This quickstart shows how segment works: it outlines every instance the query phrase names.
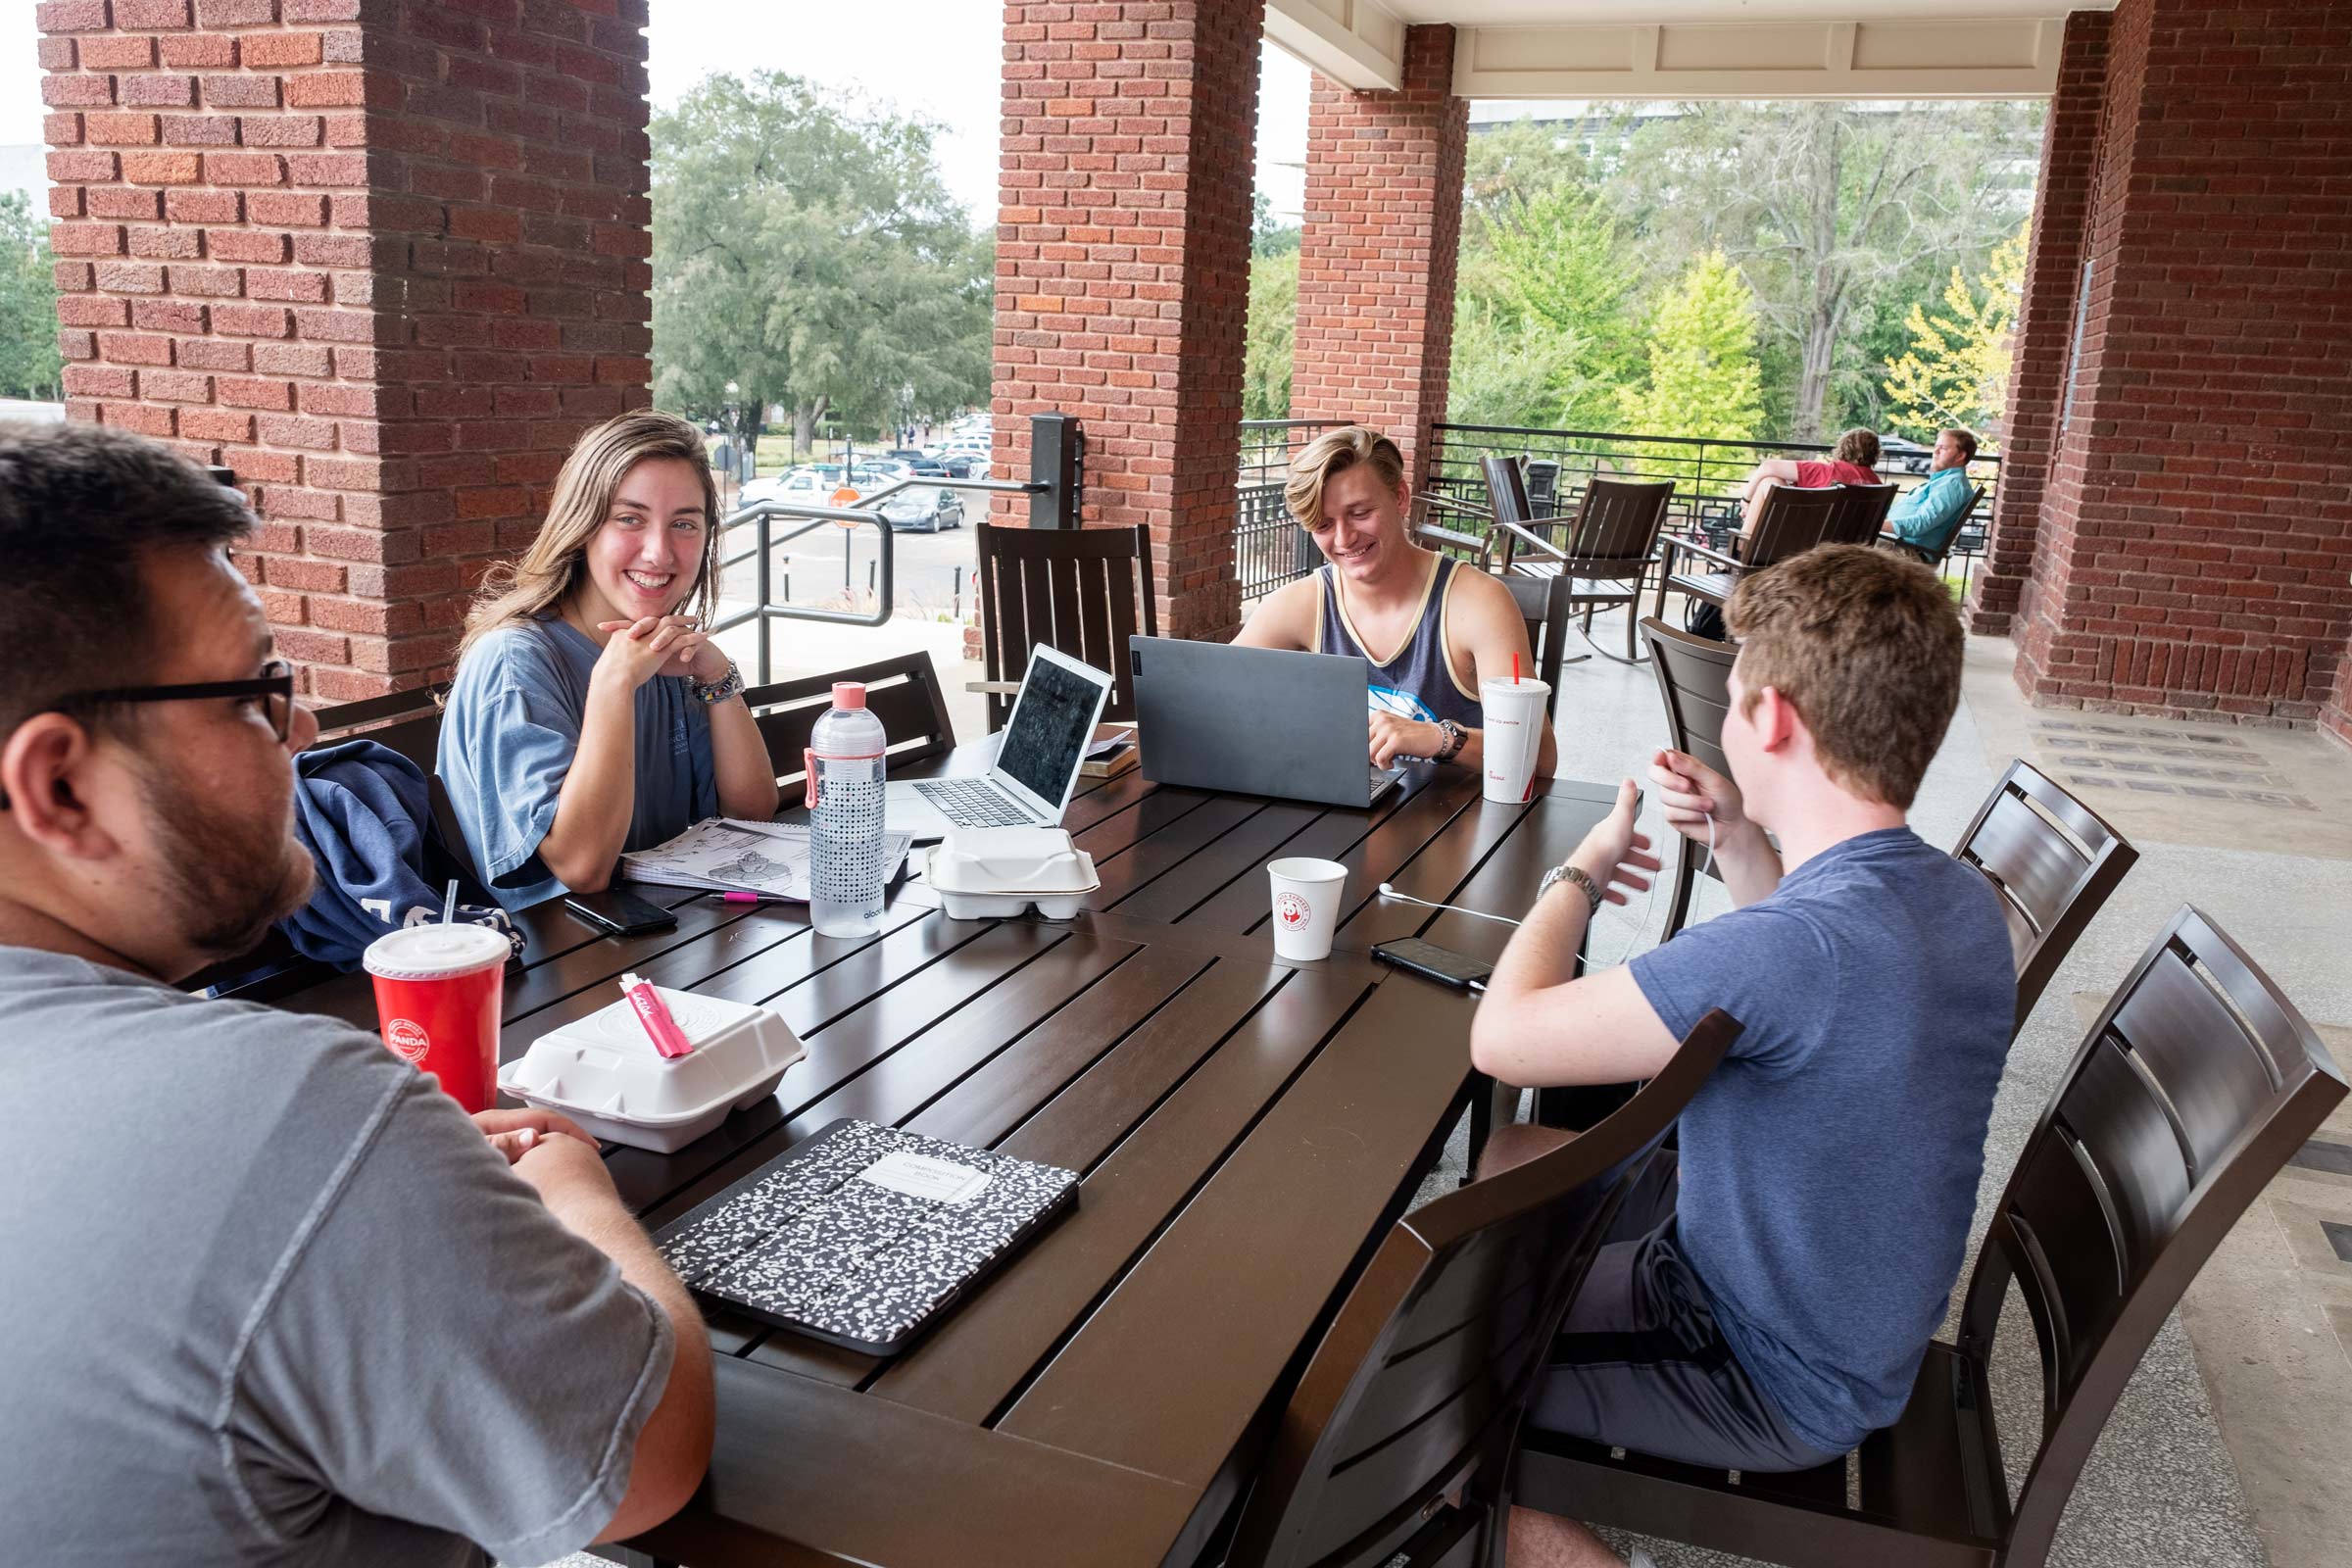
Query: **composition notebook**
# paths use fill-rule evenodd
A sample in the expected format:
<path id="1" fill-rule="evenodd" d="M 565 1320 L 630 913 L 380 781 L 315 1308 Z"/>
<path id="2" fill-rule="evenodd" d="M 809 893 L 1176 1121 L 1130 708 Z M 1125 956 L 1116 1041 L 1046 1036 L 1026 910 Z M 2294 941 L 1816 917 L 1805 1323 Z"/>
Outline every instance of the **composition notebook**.
<path id="1" fill-rule="evenodd" d="M 1077 1173 L 845 1117 L 737 1182 L 659 1232 L 656 1244 L 689 1290 L 769 1323 L 835 1345 L 878 1354 L 897 1353 L 932 1318 L 1077 1199 Z"/>

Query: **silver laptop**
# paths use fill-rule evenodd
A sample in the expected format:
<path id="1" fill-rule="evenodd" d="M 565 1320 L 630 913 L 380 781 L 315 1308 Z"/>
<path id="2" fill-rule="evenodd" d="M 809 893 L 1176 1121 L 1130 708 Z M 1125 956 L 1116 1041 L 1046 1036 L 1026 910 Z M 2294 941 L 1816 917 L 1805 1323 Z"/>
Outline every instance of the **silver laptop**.
<path id="1" fill-rule="evenodd" d="M 891 781 L 886 785 L 885 821 L 888 832 L 908 832 L 917 842 L 941 839 L 950 827 L 1058 825 L 1112 685 L 1111 675 L 1043 645 L 1037 645 L 1001 739 L 995 762 L 986 776 Z"/>
<path id="2" fill-rule="evenodd" d="M 1129 646 L 1143 774 L 1152 782 L 1350 807 L 1369 807 L 1397 784 L 1402 771 L 1369 766 L 1368 662 L 1365 659 L 1134 635 Z"/>

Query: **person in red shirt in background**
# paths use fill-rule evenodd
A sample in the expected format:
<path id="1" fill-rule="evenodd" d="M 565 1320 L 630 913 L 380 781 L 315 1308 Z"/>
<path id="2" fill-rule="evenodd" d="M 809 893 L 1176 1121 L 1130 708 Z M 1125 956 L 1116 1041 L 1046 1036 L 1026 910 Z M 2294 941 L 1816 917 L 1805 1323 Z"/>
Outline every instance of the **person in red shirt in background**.
<path id="1" fill-rule="evenodd" d="M 1773 486 L 1787 483 L 1799 488 L 1825 488 L 1836 485 L 1877 485 L 1883 482 L 1874 469 L 1880 455 L 1880 441 L 1874 432 L 1856 428 L 1841 433 L 1829 461 L 1770 459 L 1759 464 L 1746 481 L 1742 493 L 1744 508 L 1740 534 L 1751 532 Z"/>

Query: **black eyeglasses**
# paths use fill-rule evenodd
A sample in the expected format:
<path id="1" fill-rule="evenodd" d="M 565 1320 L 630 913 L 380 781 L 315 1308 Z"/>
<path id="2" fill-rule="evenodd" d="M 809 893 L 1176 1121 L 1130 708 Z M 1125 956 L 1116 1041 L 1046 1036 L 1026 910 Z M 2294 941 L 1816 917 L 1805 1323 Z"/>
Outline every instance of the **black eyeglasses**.
<path id="1" fill-rule="evenodd" d="M 109 689 L 73 694 L 49 705 L 51 711 L 95 706 L 215 699 L 264 698 L 265 710 L 280 744 L 289 739 L 294 702 L 294 673 L 287 662 L 272 660 L 264 664 L 261 675 L 249 679 Z"/>

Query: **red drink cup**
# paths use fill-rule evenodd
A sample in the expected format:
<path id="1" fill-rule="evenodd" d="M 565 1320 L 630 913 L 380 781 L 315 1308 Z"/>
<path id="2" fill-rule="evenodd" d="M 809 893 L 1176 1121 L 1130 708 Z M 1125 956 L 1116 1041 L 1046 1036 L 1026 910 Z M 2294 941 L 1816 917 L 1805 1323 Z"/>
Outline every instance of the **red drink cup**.
<path id="1" fill-rule="evenodd" d="M 508 937 L 488 926 L 452 923 L 410 926 L 378 938 L 366 951 L 363 963 L 372 978 L 382 1037 L 388 1050 L 427 1073 L 469 1113 L 489 1109 L 495 1102 L 504 967 L 512 950 Z"/>

